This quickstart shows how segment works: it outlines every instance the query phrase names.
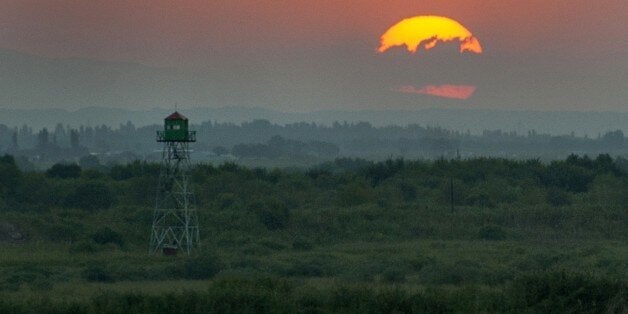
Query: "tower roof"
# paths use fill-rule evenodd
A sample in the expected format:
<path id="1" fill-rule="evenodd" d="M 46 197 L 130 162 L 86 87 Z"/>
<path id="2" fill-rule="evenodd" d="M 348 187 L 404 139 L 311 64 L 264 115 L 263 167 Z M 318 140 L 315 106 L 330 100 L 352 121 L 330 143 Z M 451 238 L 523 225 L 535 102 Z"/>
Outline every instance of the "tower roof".
<path id="1" fill-rule="evenodd" d="M 177 112 L 179 111 L 175 111 L 175 112 L 171 114 L 167 117 L 166 116 L 165 120 L 188 120 L 188 118 L 179 113 Z"/>

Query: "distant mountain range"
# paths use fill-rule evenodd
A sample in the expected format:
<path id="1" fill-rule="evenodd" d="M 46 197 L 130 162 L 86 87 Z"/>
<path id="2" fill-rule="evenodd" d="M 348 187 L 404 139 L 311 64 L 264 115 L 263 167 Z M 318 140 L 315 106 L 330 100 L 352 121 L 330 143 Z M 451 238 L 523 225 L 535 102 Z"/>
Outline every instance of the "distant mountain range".
<path id="1" fill-rule="evenodd" d="M 557 135 L 574 133 L 580 136 L 586 135 L 593 137 L 608 131 L 621 130 L 628 134 L 628 113 L 608 112 L 546 111 L 513 111 L 470 109 L 431 109 L 409 110 L 370 110 L 340 111 L 326 110 L 301 113 L 285 112 L 255 107 L 225 107 L 221 108 L 191 108 L 179 110 L 196 125 L 206 121 L 219 122 L 240 123 L 257 119 L 264 119 L 276 124 L 284 124 L 302 122 L 330 125 L 335 122 L 344 123 L 368 122 L 375 126 L 418 124 L 422 126 L 438 127 L 477 134 L 485 130 L 515 131 L 519 133 L 525 133 L 533 129 L 538 133 L 546 133 Z M 37 129 L 45 126 L 52 127 L 58 123 L 72 126 L 89 125 L 93 126 L 105 124 L 115 128 L 130 121 L 136 126 L 142 126 L 162 123 L 163 119 L 175 109 L 161 109 L 135 110 L 99 107 L 90 107 L 73 111 L 61 109 L 0 109 L 0 123 L 12 127 L 26 124 Z"/>

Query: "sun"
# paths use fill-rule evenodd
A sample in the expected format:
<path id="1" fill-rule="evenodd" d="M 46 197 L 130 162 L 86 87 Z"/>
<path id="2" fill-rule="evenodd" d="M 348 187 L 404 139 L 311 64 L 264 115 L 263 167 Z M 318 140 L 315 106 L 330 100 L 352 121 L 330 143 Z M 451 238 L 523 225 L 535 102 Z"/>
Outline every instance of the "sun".
<path id="1" fill-rule="evenodd" d="M 414 53 L 423 45 L 424 49 L 428 50 L 434 47 L 440 42 L 445 42 L 457 40 L 460 42 L 460 52 L 470 52 L 478 54 L 482 54 L 482 47 L 479 41 L 468 29 L 458 22 L 452 19 L 446 17 L 430 15 L 418 16 L 404 19 L 389 28 L 380 38 L 380 45 L 377 51 L 382 53 L 393 47 L 405 45 L 408 51 Z"/>

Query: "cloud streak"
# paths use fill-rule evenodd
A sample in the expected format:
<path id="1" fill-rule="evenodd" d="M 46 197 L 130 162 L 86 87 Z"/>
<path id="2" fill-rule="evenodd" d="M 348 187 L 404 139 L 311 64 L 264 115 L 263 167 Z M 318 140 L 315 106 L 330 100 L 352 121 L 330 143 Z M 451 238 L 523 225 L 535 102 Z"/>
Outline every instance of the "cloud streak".
<path id="1" fill-rule="evenodd" d="M 469 85 L 454 85 L 447 84 L 443 85 L 426 85 L 420 88 L 416 88 L 415 86 L 409 85 L 402 86 L 393 90 L 402 93 L 418 94 L 422 94 L 446 98 L 454 99 L 458 99 L 462 100 L 470 98 L 476 91 L 476 87 Z"/>

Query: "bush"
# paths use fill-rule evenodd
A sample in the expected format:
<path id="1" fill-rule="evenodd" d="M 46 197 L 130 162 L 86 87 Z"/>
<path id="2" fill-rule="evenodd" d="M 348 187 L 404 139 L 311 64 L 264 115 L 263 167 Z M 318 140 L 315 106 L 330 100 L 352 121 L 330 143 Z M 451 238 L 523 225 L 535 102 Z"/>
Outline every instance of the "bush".
<path id="1" fill-rule="evenodd" d="M 284 274 L 288 276 L 307 277 L 317 277 L 332 276 L 338 273 L 339 264 L 334 256 L 325 254 L 326 255 L 306 256 L 302 256 L 298 259 L 296 258 L 292 260 L 292 264 L 286 270 Z"/>
<path id="2" fill-rule="evenodd" d="M 63 179 L 72 178 L 78 178 L 81 173 L 81 167 L 76 164 L 65 164 L 57 163 L 45 172 L 47 176 L 53 178 L 59 178 Z"/>
<path id="3" fill-rule="evenodd" d="M 621 302 L 628 300 L 628 284 L 615 279 L 601 278 L 595 278 L 588 275 L 567 273 L 563 272 L 544 273 L 527 275 L 515 279 L 511 287 L 511 292 L 516 308 L 531 310 L 535 312 L 606 312 L 623 312 L 620 308 L 611 309 L 614 307 L 621 307 Z"/>
<path id="4" fill-rule="evenodd" d="M 83 273 L 86 280 L 92 282 L 108 282 L 112 281 L 112 277 L 106 269 L 104 265 L 97 263 L 90 263 L 86 268 Z"/>
<path id="5" fill-rule="evenodd" d="M 252 202 L 249 206 L 257 215 L 258 219 L 267 229 L 272 231 L 285 228 L 288 224 L 290 217 L 290 213 L 286 204 L 274 198 L 271 198 Z"/>
<path id="6" fill-rule="evenodd" d="M 100 182 L 87 182 L 89 183 L 82 184 L 72 193 L 68 195 L 65 201 L 66 206 L 76 208 L 93 211 L 95 210 L 108 209 L 113 205 L 115 199 L 114 194 L 110 187 Z"/>
<path id="7" fill-rule="evenodd" d="M 120 234 L 116 232 L 108 227 L 106 227 L 98 230 L 92 237 L 93 241 L 97 243 L 103 245 L 103 244 L 112 243 L 117 245 L 118 246 L 122 246 L 124 243 Z"/>
<path id="8" fill-rule="evenodd" d="M 397 268 L 389 268 L 382 274 L 382 278 L 385 282 L 392 283 L 398 283 L 405 282 L 406 277 L 404 272 L 401 270 Z"/>
<path id="9" fill-rule="evenodd" d="M 563 190 L 556 188 L 550 188 L 547 190 L 546 199 L 547 203 L 555 207 L 565 206 L 571 204 L 571 199 L 570 201 L 569 193 Z"/>
<path id="10" fill-rule="evenodd" d="M 74 241 L 80 238 L 83 233 L 85 228 L 83 225 L 71 222 L 72 221 L 61 221 L 61 222 L 46 226 L 44 228 L 47 238 L 53 241 Z"/>
<path id="11" fill-rule="evenodd" d="M 404 182 L 403 182 L 399 184 L 399 188 L 401 192 L 403 200 L 406 201 L 414 201 L 417 197 L 417 192 L 416 187 L 408 183 Z"/>
<path id="12" fill-rule="evenodd" d="M 296 260 L 293 265 L 288 268 L 286 274 L 289 276 L 315 277 L 321 277 L 325 275 L 325 271 L 321 262 L 320 261 L 312 260 L 306 261 Z"/>
<path id="13" fill-rule="evenodd" d="M 99 249 L 93 241 L 87 241 L 83 240 L 85 241 L 79 241 L 73 244 L 72 245 L 69 250 L 70 253 L 94 253 L 98 251 Z"/>
<path id="14" fill-rule="evenodd" d="M 200 252 L 195 256 L 188 257 L 183 264 L 183 278 L 188 279 L 200 280 L 212 278 L 216 274 L 223 268 L 222 264 L 217 255 L 210 253 Z"/>
<path id="15" fill-rule="evenodd" d="M 506 239 L 507 235 L 506 231 L 502 228 L 499 226 L 491 225 L 487 225 L 489 226 L 485 226 L 481 227 L 478 233 L 480 239 L 484 240 L 497 241 Z"/>
<path id="16" fill-rule="evenodd" d="M 307 251 L 311 250 L 314 246 L 312 242 L 304 238 L 300 237 L 293 241 L 292 246 L 293 249 L 301 251 Z"/>

